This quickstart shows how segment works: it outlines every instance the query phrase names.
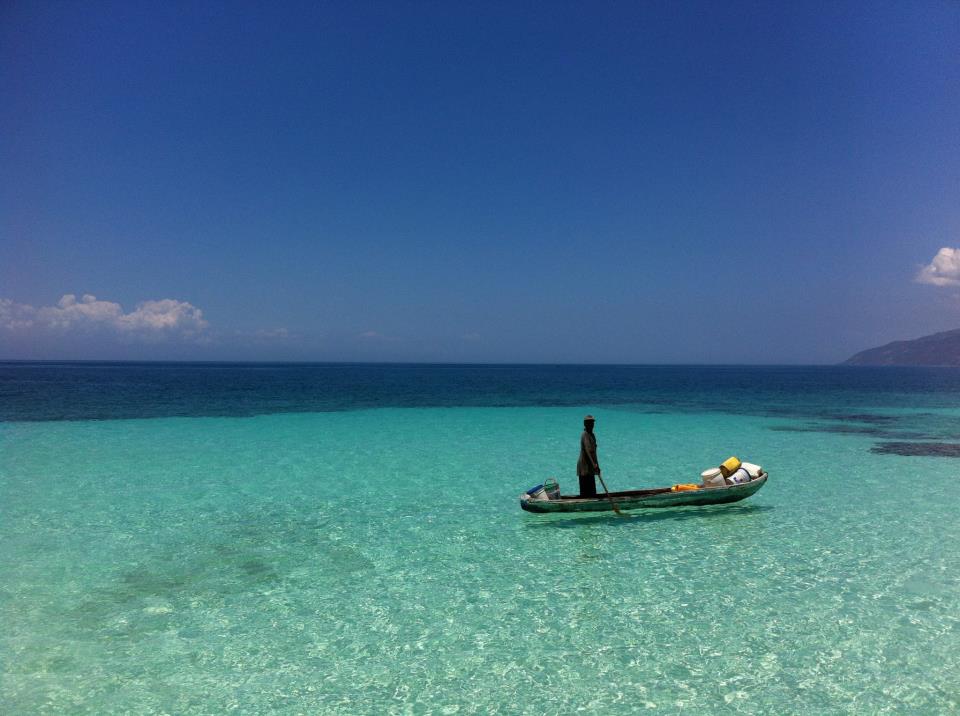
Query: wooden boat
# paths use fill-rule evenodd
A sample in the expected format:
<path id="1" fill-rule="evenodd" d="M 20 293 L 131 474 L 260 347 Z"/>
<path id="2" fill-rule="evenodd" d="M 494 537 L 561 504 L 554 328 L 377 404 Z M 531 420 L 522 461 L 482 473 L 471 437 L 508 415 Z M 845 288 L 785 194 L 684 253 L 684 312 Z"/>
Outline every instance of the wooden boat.
<path id="1" fill-rule="evenodd" d="M 621 511 L 645 508 L 653 508 L 712 505 L 736 502 L 748 498 L 762 488 L 768 477 L 767 472 L 761 472 L 758 476 L 745 483 L 716 487 L 673 492 L 671 487 L 635 490 L 609 493 L 616 505 Z M 520 495 L 520 506 L 525 511 L 539 513 L 558 513 L 608 511 L 612 510 L 611 501 L 605 494 L 599 494 L 595 497 L 564 496 L 554 499 L 533 496 L 528 491 Z"/>

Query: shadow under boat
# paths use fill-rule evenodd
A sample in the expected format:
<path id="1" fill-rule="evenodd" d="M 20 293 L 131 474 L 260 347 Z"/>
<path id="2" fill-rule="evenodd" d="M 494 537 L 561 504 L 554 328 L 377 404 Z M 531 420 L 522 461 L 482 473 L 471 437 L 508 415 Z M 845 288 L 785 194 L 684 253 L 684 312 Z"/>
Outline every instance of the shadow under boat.
<path id="1" fill-rule="evenodd" d="M 602 512 L 558 513 L 525 522 L 523 526 L 533 528 L 555 528 L 559 529 L 597 525 L 636 526 L 665 521 L 700 520 L 722 517 L 736 517 L 762 514 L 777 509 L 771 505 L 744 504 L 731 506 L 713 505 L 687 508 L 682 510 L 648 510 L 624 513 L 620 515 L 610 512 Z"/>

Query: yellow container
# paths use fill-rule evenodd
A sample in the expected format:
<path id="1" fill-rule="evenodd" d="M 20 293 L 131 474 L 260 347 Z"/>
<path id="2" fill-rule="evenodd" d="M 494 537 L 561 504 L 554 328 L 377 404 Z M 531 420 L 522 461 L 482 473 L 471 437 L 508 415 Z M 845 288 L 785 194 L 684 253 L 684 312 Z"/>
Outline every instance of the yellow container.
<path id="1" fill-rule="evenodd" d="M 724 461 L 719 467 L 723 476 L 728 477 L 738 470 L 741 466 L 741 462 L 736 456 L 732 456 Z"/>
<path id="2" fill-rule="evenodd" d="M 700 485 L 690 483 L 692 484 L 675 484 L 670 490 L 675 492 L 696 490 L 700 489 Z"/>

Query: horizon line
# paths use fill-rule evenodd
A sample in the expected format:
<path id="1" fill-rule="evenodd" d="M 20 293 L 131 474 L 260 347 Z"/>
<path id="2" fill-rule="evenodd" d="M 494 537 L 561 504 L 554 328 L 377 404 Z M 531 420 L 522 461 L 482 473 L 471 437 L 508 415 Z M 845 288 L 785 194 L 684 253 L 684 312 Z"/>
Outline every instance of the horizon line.
<path id="1" fill-rule="evenodd" d="M 732 363 L 680 362 L 673 363 L 657 362 L 563 362 L 506 361 L 498 362 L 445 361 L 360 361 L 338 360 L 329 361 L 319 360 L 196 360 L 106 359 L 16 359 L 0 358 L 0 364 L 114 364 L 167 365 L 173 364 L 190 365 L 309 365 L 396 366 L 485 366 L 490 367 L 505 366 L 638 367 L 835 367 L 845 366 L 857 368 L 892 367 L 952 367 L 948 366 L 905 366 L 857 365 L 844 362 L 830 363 Z"/>

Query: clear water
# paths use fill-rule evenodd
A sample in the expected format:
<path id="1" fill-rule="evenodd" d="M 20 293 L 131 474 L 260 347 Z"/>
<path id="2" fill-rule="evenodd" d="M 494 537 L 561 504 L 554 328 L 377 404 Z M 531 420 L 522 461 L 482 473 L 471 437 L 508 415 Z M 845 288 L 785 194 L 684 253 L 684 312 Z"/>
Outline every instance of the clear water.
<path id="1" fill-rule="evenodd" d="M 960 708 L 960 521 L 957 514 L 960 372 L 834 369 L 325 366 L 99 366 L 6 364 L 0 368 L 0 702 L 5 713 L 345 713 L 635 713 L 946 713 Z M 726 506 L 636 512 L 632 515 L 540 516 L 519 511 L 518 493 L 551 475 L 572 491 L 581 416 L 596 413 L 601 462 L 611 490 L 683 482 L 733 453 L 766 466 L 771 482 L 749 501 Z"/>

